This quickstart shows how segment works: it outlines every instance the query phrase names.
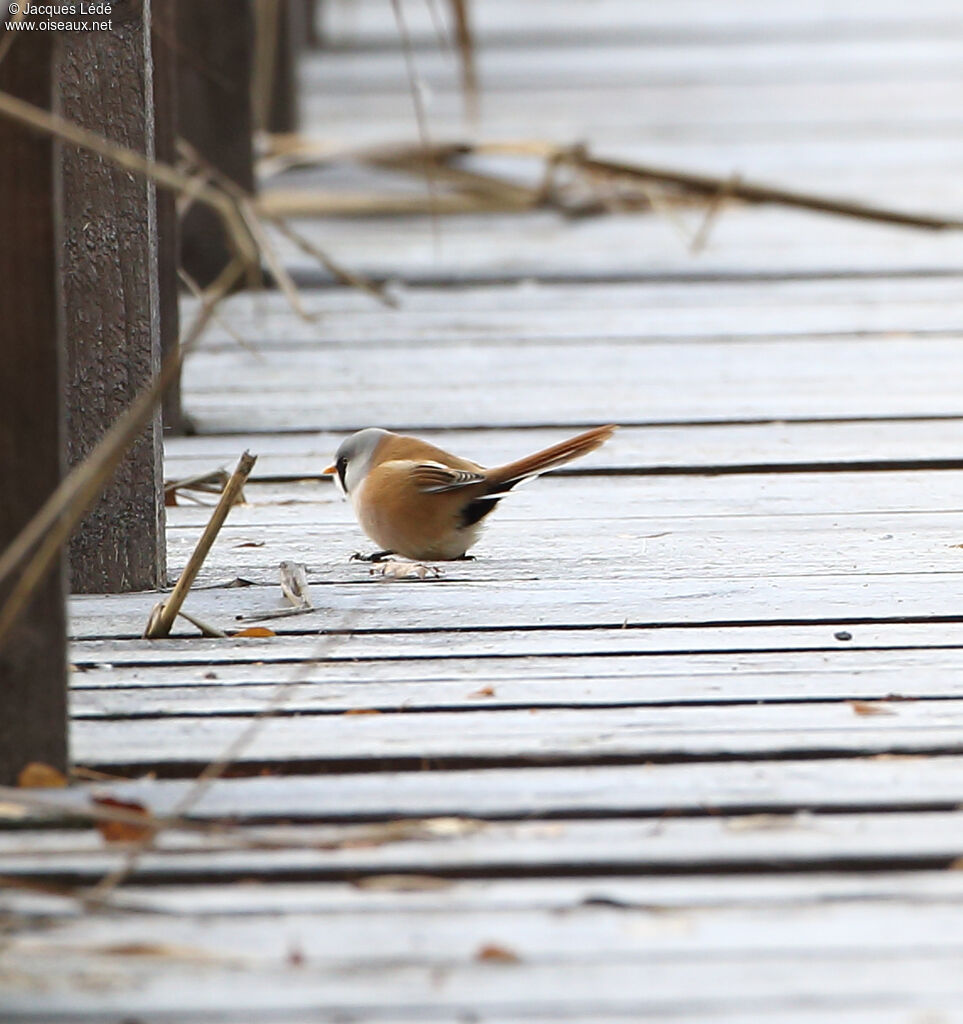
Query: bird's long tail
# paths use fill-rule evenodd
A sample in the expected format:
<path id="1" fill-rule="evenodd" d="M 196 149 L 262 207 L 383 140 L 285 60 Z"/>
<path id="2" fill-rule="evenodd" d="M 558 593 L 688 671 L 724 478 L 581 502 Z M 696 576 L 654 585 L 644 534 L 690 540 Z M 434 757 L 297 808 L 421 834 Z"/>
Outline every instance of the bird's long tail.
<path id="1" fill-rule="evenodd" d="M 610 438 L 617 428 L 616 424 L 597 427 L 536 453 L 511 463 L 488 471 L 487 479 L 493 491 L 501 491 L 508 490 L 521 480 L 538 475 L 592 452 Z"/>

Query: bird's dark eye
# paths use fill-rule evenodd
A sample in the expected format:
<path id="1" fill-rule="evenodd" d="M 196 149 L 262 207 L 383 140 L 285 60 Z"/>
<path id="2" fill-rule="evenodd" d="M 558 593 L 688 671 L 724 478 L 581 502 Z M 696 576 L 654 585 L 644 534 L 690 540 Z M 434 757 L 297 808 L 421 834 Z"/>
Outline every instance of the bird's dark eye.
<path id="1" fill-rule="evenodd" d="M 342 455 L 336 459 L 336 469 L 343 489 L 346 491 L 346 481 L 345 479 L 348 460 L 346 456 Z"/>

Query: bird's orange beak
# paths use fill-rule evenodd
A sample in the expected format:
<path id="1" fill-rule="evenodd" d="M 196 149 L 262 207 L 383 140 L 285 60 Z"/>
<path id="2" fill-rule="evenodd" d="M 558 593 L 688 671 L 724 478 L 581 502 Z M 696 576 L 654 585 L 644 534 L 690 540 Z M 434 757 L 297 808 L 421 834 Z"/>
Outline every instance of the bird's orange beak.
<path id="1" fill-rule="evenodd" d="M 333 464 L 322 471 L 322 475 L 334 475 L 337 470 L 337 466 Z"/>

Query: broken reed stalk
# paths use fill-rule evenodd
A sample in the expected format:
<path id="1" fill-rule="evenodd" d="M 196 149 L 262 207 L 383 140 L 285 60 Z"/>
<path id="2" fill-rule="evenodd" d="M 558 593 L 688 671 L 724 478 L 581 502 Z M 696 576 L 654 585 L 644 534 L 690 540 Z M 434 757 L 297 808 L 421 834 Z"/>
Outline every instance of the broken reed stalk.
<path id="1" fill-rule="evenodd" d="M 170 597 L 155 608 L 144 634 L 145 638 L 156 639 L 168 636 L 175 620 L 207 555 L 256 462 L 256 457 L 245 451 L 224 490 L 211 518 L 178 580 Z"/>
<path id="2" fill-rule="evenodd" d="M 561 151 L 561 161 L 580 170 L 650 181 L 671 185 L 712 198 L 720 195 L 753 203 L 772 203 L 866 220 L 934 230 L 963 229 L 963 220 L 932 215 L 908 213 L 874 205 L 823 196 L 750 182 L 734 176 L 725 177 L 591 157 L 581 146 L 567 152 Z"/>
<path id="3" fill-rule="evenodd" d="M 262 249 L 263 254 L 281 289 L 302 318 L 309 321 L 317 318 L 303 311 L 297 287 L 277 255 L 260 222 L 262 218 L 268 221 L 281 233 L 318 262 L 342 283 L 358 288 L 387 305 L 397 305 L 386 293 L 383 286 L 340 266 L 324 251 L 301 236 L 275 213 L 265 213 L 259 197 L 249 194 L 205 159 L 198 150 L 185 140 L 179 140 L 178 149 L 184 157 L 206 174 L 207 178 L 235 199 L 238 209 L 254 240 Z"/>
<path id="4" fill-rule="evenodd" d="M 475 61 L 475 48 L 469 9 L 469 0 L 449 0 L 455 25 L 455 37 L 461 64 L 461 74 L 466 116 L 469 122 L 477 124 L 479 113 L 479 93 L 477 73 Z"/>
<path id="5" fill-rule="evenodd" d="M 208 322 L 216 305 L 231 289 L 244 272 L 244 264 L 236 257 L 207 290 L 205 300 L 182 343 L 167 358 L 150 384 L 140 392 L 84 461 L 72 469 L 30 521 L 0 556 L 0 588 L 19 572 L 19 577 L 0 609 L 0 648 L 11 628 L 25 611 L 36 588 L 47 575 L 62 546 L 96 499 L 107 481 L 117 468 L 130 445 L 144 427 Z"/>

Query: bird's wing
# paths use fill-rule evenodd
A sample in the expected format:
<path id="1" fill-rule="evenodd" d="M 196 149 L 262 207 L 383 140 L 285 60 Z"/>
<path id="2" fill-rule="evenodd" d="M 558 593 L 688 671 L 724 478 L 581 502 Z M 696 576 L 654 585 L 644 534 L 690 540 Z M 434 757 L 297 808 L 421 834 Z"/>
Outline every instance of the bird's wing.
<path id="1" fill-rule="evenodd" d="M 471 471 L 454 469 L 441 463 L 427 461 L 412 465 L 410 472 L 413 480 L 418 489 L 425 493 L 441 493 L 456 490 L 483 482 L 485 478 L 483 474 Z"/>

